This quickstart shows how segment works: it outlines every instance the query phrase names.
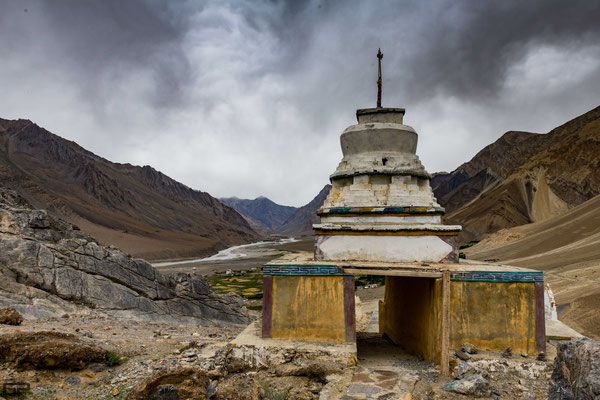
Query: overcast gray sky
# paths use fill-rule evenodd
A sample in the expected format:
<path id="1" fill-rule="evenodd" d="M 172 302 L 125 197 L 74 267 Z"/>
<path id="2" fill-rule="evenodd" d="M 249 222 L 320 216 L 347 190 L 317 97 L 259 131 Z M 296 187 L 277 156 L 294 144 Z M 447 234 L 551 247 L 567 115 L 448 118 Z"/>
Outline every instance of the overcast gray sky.
<path id="1" fill-rule="evenodd" d="M 405 123 L 414 127 L 420 135 L 418 154 L 429 172 L 452 170 L 509 130 L 544 132 L 600 104 L 600 2 L 595 0 L 409 1 L 212 1 L 72 0 L 22 1 L 0 0 L 0 118 L 26 118 L 112 161 L 152 166 L 188 186 L 219 197 L 232 196 L 251 198 L 264 195 L 281 204 L 300 206 L 310 201 L 327 182 L 341 158 L 339 136 L 346 127 L 355 123 L 355 110 L 376 105 L 377 47 L 383 50 L 383 106 L 406 108 Z"/>

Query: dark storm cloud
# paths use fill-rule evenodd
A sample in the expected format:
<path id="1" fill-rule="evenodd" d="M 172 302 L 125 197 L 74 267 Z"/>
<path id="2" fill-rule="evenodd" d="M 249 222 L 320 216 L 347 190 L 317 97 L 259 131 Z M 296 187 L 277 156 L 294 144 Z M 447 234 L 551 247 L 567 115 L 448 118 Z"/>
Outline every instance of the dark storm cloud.
<path id="1" fill-rule="evenodd" d="M 36 48 L 37 62 L 45 62 L 49 66 L 65 69 L 81 87 L 82 97 L 97 104 L 111 95 L 110 85 L 118 84 L 125 76 L 147 70 L 151 74 L 154 84 L 152 91 L 146 99 L 158 107 L 174 107 L 180 105 L 185 99 L 188 86 L 193 74 L 181 44 L 183 37 L 189 28 L 185 6 L 176 8 L 174 3 L 137 0 L 104 0 L 100 1 L 55 0 L 47 1 L 6 2 L 2 4 L 3 11 L 0 15 L 0 32 L 5 35 L 17 32 L 8 44 L 15 53 L 31 53 L 32 47 Z"/>
<path id="2" fill-rule="evenodd" d="M 543 132 L 598 105 L 600 85 L 600 1 L 514 0 L 491 1 L 475 0 L 382 1 L 272 0 L 232 1 L 80 0 L 0 0 L 0 117 L 28 118 L 113 161 L 149 164 L 192 187 L 220 196 L 256 197 L 262 194 L 282 203 L 301 205 L 309 201 L 325 183 L 341 157 L 338 138 L 343 129 L 354 122 L 354 109 L 375 106 L 378 47 L 383 50 L 383 106 L 407 106 L 407 121 L 420 133 L 419 154 L 429 171 L 453 169 L 511 128 Z"/>
<path id="3" fill-rule="evenodd" d="M 477 96 L 494 94 L 503 84 L 508 68 L 523 58 L 532 46 L 547 45 L 583 45 L 597 42 L 600 35 L 600 3 L 595 1 L 538 0 L 526 1 L 511 0 L 499 1 L 368 2 L 304 0 L 300 1 L 268 1 L 223 3 L 223 7 L 239 13 L 250 28 L 271 34 L 276 42 L 277 61 L 247 73 L 256 75 L 272 73 L 290 75 L 305 67 L 305 57 L 316 41 L 328 42 L 337 38 L 315 36 L 320 28 L 332 24 L 339 36 L 348 36 L 361 45 L 382 43 L 386 54 L 385 67 L 389 80 L 399 82 L 412 98 L 418 98 L 439 90 L 457 96 Z M 42 40 L 45 44 L 45 59 L 62 64 L 81 76 L 88 99 L 90 90 L 103 91 L 93 85 L 107 81 L 118 82 L 124 75 L 133 74 L 139 69 L 150 69 L 155 84 L 149 99 L 158 107 L 177 107 L 186 101 L 187 90 L 195 77 L 195 66 L 191 65 L 181 42 L 191 28 L 190 17 L 203 11 L 204 2 L 197 3 L 133 0 L 124 1 L 114 0 L 98 1 L 57 0 L 33 2 L 7 2 L 0 16 L 2 25 L 14 33 L 13 24 L 18 21 L 20 30 L 29 31 L 29 40 Z M 345 48 L 336 49 L 336 59 L 355 60 L 358 54 L 348 54 L 357 47 L 350 44 Z M 26 47 L 19 36 L 13 34 L 12 43 L 15 47 Z M 337 71 L 324 68 L 323 73 L 334 78 Z M 333 54 L 321 54 L 321 60 L 327 61 Z M 38 15 L 28 21 L 28 13 Z M 212 37 L 216 43 L 224 38 Z"/>
<path id="4" fill-rule="evenodd" d="M 446 1 L 435 0 L 426 2 L 404 1 L 371 2 L 365 3 L 342 1 L 335 2 L 321 1 L 284 2 L 278 13 L 268 15 L 267 26 L 280 41 L 285 51 L 278 66 L 282 70 L 293 71 L 314 41 L 328 41 L 336 38 L 310 36 L 319 26 L 333 24 L 339 35 L 354 39 L 346 48 L 339 48 L 335 56 L 344 60 L 356 58 L 349 51 L 354 50 L 356 42 L 376 48 L 381 44 L 386 55 L 384 65 L 390 81 L 401 81 L 413 99 L 427 96 L 438 90 L 456 96 L 486 96 L 497 92 L 504 82 L 509 68 L 520 61 L 533 47 L 546 45 L 557 46 L 584 46 L 598 43 L 600 36 L 600 2 L 579 0 L 569 1 L 560 0 Z M 257 29 L 261 25 L 252 18 L 252 9 L 245 9 L 246 16 Z M 323 59 L 328 59 L 331 54 L 322 54 Z"/>
<path id="5" fill-rule="evenodd" d="M 455 96 L 493 96 L 503 85 L 508 69 L 523 58 L 531 48 L 544 45 L 565 46 L 584 46 L 598 43 L 600 36 L 600 2 L 592 1 L 537 0 L 530 1 L 505 0 L 501 1 L 469 1 L 445 2 L 426 24 L 419 51 L 409 64 L 411 76 L 410 94 L 416 95 L 424 90 L 440 90 Z"/>

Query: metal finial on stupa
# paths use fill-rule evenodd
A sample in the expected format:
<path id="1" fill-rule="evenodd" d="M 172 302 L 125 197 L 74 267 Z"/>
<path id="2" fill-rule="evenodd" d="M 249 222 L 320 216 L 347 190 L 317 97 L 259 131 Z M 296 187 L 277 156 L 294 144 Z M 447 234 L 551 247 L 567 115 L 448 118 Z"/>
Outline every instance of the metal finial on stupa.
<path id="1" fill-rule="evenodd" d="M 379 47 L 377 55 L 378 61 L 378 78 L 377 83 L 378 87 L 377 104 L 377 108 L 381 108 L 382 84 L 382 76 L 381 65 L 381 61 L 383 57 L 383 54 Z"/>

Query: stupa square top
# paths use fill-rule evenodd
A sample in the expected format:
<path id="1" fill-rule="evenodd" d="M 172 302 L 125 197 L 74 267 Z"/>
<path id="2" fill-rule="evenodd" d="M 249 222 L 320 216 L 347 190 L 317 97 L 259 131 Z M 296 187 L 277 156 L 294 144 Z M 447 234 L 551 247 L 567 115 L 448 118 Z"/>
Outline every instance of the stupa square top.
<path id="1" fill-rule="evenodd" d="M 378 108 L 356 110 L 358 124 L 346 128 L 340 138 L 343 157 L 336 170 L 330 177 L 332 189 L 318 213 L 321 217 L 321 223 L 313 226 L 316 236 L 315 259 L 322 260 L 397 262 L 433 262 L 458 261 L 456 238 L 462 227 L 455 225 L 443 225 L 441 220 L 444 210 L 437 202 L 430 185 L 430 176 L 416 155 L 418 136 L 414 128 L 403 124 L 404 108 L 380 108 L 381 94 L 381 66 L 378 81 Z M 383 56 L 379 51 L 378 56 L 380 63 Z"/>

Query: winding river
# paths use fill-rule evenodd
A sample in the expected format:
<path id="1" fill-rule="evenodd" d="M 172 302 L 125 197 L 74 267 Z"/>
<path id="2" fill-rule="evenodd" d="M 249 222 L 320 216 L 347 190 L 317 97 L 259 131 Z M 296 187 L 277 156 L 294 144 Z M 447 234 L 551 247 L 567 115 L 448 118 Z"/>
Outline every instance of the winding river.
<path id="1" fill-rule="evenodd" d="M 224 249 L 213 255 L 205 258 L 176 261 L 159 262 L 151 264 L 155 267 L 181 266 L 187 264 L 202 264 L 244 259 L 251 258 L 265 257 L 275 255 L 281 253 L 281 250 L 272 247 L 276 245 L 298 242 L 299 240 L 295 238 L 283 238 L 272 240 L 234 246 Z"/>

